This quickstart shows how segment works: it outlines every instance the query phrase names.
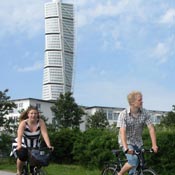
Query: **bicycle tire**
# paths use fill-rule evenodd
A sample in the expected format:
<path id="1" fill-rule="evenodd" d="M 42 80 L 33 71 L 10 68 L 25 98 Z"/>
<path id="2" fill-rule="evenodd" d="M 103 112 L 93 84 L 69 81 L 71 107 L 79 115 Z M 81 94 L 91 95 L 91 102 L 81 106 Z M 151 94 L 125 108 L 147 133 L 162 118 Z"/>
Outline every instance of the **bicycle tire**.
<path id="1" fill-rule="evenodd" d="M 143 172 L 139 174 L 141 175 L 157 175 L 157 173 L 152 169 L 145 169 L 142 171 Z"/>
<path id="2" fill-rule="evenodd" d="M 102 171 L 101 175 L 117 175 L 118 173 L 116 169 L 117 168 L 111 167 L 107 167 Z"/>
<path id="3" fill-rule="evenodd" d="M 42 168 L 38 168 L 40 169 L 35 169 L 34 171 L 34 175 L 47 175 L 47 172 Z"/>
<path id="4" fill-rule="evenodd" d="M 24 165 L 22 169 L 21 175 L 28 175 L 28 169 L 27 165 Z"/>

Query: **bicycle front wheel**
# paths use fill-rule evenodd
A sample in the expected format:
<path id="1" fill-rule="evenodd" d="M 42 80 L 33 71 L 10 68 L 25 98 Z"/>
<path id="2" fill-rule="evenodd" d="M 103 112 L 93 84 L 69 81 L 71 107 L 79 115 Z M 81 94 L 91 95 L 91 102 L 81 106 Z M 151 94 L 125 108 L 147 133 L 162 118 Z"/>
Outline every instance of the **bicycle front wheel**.
<path id="1" fill-rule="evenodd" d="M 142 171 L 143 172 L 139 174 L 141 175 L 157 175 L 157 174 L 154 170 L 150 169 L 145 169 Z"/>
<path id="2" fill-rule="evenodd" d="M 118 174 L 117 170 L 113 167 L 107 167 L 102 171 L 102 175 L 117 175 Z"/>
<path id="3" fill-rule="evenodd" d="M 47 175 L 47 172 L 42 168 L 38 168 L 40 169 L 35 169 L 34 171 L 34 175 Z"/>

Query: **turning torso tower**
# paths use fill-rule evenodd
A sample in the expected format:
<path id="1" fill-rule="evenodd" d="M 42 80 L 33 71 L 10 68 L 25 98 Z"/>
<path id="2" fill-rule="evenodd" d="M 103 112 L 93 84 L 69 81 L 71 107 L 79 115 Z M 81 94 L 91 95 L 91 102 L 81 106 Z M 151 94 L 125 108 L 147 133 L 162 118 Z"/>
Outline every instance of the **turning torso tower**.
<path id="1" fill-rule="evenodd" d="M 60 93 L 70 92 L 72 91 L 73 75 L 74 51 L 74 13 L 72 4 L 62 3 L 61 0 L 52 0 L 54 1 L 45 4 L 45 49 L 44 70 L 43 81 L 42 100 L 56 100 L 59 96 Z"/>

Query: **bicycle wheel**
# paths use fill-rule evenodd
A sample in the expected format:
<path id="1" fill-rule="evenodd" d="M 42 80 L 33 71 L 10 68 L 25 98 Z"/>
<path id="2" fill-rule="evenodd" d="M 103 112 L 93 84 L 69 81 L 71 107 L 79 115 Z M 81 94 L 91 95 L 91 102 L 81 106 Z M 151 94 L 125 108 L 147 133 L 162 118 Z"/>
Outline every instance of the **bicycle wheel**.
<path id="1" fill-rule="evenodd" d="M 118 174 L 117 170 L 113 167 L 107 167 L 102 171 L 102 175 L 117 175 Z"/>
<path id="2" fill-rule="evenodd" d="M 141 175 L 157 175 L 157 174 L 154 170 L 150 169 L 145 169 L 142 171 L 143 172 L 139 174 Z"/>
<path id="3" fill-rule="evenodd" d="M 36 168 L 34 171 L 34 175 L 47 175 L 47 172 L 42 168 Z"/>
<path id="4" fill-rule="evenodd" d="M 26 165 L 24 165 L 22 169 L 21 175 L 28 175 L 28 166 Z"/>

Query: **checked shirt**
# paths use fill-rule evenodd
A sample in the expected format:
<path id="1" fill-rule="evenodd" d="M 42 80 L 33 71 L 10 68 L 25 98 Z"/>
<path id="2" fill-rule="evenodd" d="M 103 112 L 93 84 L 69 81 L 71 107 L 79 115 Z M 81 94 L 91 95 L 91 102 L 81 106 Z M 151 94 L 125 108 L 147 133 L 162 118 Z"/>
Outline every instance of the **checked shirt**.
<path id="1" fill-rule="evenodd" d="M 123 110 L 120 114 L 118 118 L 117 125 L 118 128 L 122 127 L 126 128 L 126 132 L 127 142 L 128 145 L 135 145 L 139 147 L 143 146 L 142 133 L 145 124 L 146 125 L 152 124 L 151 118 L 149 114 L 145 109 L 141 109 L 139 115 L 137 117 L 133 117 L 131 113 L 130 112 L 130 108 L 127 109 Z M 119 134 L 119 142 L 120 146 L 122 146 L 121 142 L 120 133 Z"/>

